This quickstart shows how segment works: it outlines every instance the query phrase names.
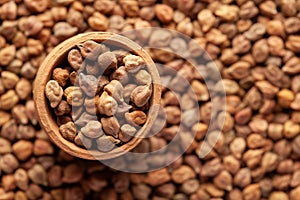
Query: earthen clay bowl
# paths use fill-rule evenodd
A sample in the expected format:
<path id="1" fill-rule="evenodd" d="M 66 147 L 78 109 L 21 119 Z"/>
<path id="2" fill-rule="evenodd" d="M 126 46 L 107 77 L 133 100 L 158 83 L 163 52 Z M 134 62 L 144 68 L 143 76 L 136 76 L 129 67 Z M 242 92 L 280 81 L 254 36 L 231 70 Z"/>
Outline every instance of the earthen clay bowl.
<path id="1" fill-rule="evenodd" d="M 149 131 L 154 120 L 156 119 L 159 109 L 158 109 L 161 97 L 160 79 L 160 78 L 155 65 L 149 54 L 137 44 L 125 37 L 111 33 L 103 32 L 91 32 L 89 33 L 83 33 L 66 40 L 53 49 L 45 59 L 38 71 L 35 81 L 33 93 L 38 116 L 41 127 L 45 130 L 51 140 L 61 149 L 74 156 L 85 159 L 94 160 L 105 160 L 117 157 L 133 149 L 140 143 L 142 139 Z M 66 58 L 68 52 L 78 44 L 79 44 L 87 40 L 92 40 L 98 42 L 105 41 L 106 44 L 112 45 L 130 50 L 133 53 L 142 57 L 146 63 L 153 80 L 153 93 L 150 102 L 152 109 L 148 111 L 148 117 L 144 126 L 137 132 L 136 137 L 133 138 L 127 143 L 106 153 L 95 150 L 87 150 L 76 145 L 76 144 L 65 139 L 61 136 L 53 111 L 49 104 L 48 100 L 45 96 L 45 86 L 49 79 L 51 79 L 51 75 L 53 70 L 62 60 Z"/>

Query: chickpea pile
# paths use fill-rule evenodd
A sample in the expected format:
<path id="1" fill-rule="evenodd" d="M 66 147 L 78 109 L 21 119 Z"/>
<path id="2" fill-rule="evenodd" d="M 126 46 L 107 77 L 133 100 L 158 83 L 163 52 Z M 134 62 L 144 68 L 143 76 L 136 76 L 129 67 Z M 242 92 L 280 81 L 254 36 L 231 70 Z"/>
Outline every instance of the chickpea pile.
<path id="1" fill-rule="evenodd" d="M 107 45 L 102 44 L 89 40 L 78 45 L 68 52 L 67 59 L 68 63 L 63 68 L 61 64 L 53 70 L 52 79 L 47 82 L 45 90 L 45 94 L 49 101 L 50 105 L 54 110 L 61 135 L 66 139 L 88 149 L 97 149 L 103 152 L 107 152 L 131 140 L 147 119 L 147 111 L 152 93 L 152 79 L 145 66 L 144 60 L 139 56 L 130 53 L 124 50 L 117 50 L 111 51 Z"/>

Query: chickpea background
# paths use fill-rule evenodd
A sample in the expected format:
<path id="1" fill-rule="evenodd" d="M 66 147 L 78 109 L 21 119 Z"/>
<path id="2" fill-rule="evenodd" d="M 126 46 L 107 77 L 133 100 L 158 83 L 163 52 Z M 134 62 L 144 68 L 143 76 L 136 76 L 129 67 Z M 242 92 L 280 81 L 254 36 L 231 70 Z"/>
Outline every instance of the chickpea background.
<path id="1" fill-rule="evenodd" d="M 300 0 L 98 0 L 0 0 L 0 199 L 7 200 L 21 199 L 66 200 L 120 199 L 182 200 L 221 200 L 298 200 L 300 195 L 300 129 L 300 62 L 299 58 L 300 46 Z M 70 156 L 55 146 L 40 127 L 32 95 L 33 85 L 39 66 L 53 48 L 66 39 L 84 32 L 99 31 L 121 33 L 135 29 L 137 34 L 126 37 L 149 42 L 151 46 L 163 47 L 174 52 L 190 52 L 193 57 L 208 53 L 212 62 L 205 65 L 216 64 L 224 82 L 226 93 L 226 110 L 217 114 L 215 130 L 209 133 L 211 141 L 218 136 L 218 142 L 207 157 L 199 158 L 199 148 L 205 139 L 211 118 L 212 101 L 219 101 L 209 90 L 211 85 L 196 74 L 184 60 L 175 55 L 160 49 L 148 50 L 153 60 L 168 66 L 184 76 L 197 94 L 196 100 L 191 97 L 192 91 L 185 91 L 184 83 L 174 91 L 164 88 L 162 96 L 162 108 L 167 111 L 167 122 L 161 115 L 157 120 L 159 134 L 149 139 L 144 139 L 137 149 L 143 152 L 155 151 L 167 145 L 180 128 L 178 117 L 183 117 L 186 126 L 192 127 L 196 134 L 194 141 L 181 157 L 164 168 L 141 174 L 115 171 L 97 162 L 90 162 Z M 120 144 L 129 142 L 139 129 L 134 124 L 143 124 L 148 113 L 142 110 L 148 106 L 137 107 L 147 100 L 145 95 L 141 101 L 131 94 L 148 95 L 152 88 L 147 86 L 151 81 L 144 69 L 135 66 L 143 60 L 129 54 L 127 65 L 117 66 L 113 55 L 117 56 L 117 65 L 127 54 L 121 51 L 110 50 L 90 40 L 87 44 L 74 47 L 67 56 L 68 64 L 56 66 L 47 89 L 49 100 L 63 137 L 80 146 L 108 152 Z M 165 163 L 169 157 L 165 155 L 152 158 L 145 156 L 144 162 L 136 163 L 131 160 L 123 161 L 133 167 L 138 167 L 146 171 L 158 163 Z M 84 77 L 102 73 L 100 66 L 108 56 L 113 62 L 105 76 L 97 77 L 97 89 L 87 90 L 93 81 Z M 149 32 L 140 30 L 148 27 L 160 27 L 177 31 L 195 40 L 196 44 L 174 39 L 169 31 L 159 30 Z M 104 89 L 112 80 L 117 80 L 123 86 L 123 99 L 108 88 Z M 194 124 L 188 111 L 195 103 L 199 103 L 200 121 Z M 97 51 L 109 54 L 99 59 L 99 55 L 90 54 L 86 49 L 98 47 Z M 104 122 L 120 128 L 118 134 L 109 129 L 104 130 Z M 170 85 L 174 85 L 182 80 L 179 76 L 170 81 Z M 79 80 L 82 64 L 85 68 L 80 85 Z M 121 122 L 117 119 L 118 112 L 125 116 Z M 83 63 L 86 57 L 90 58 L 95 63 Z M 98 119 L 94 113 L 100 113 L 104 120 Z M 84 91 L 92 91 L 89 97 Z M 95 100 L 94 90 L 98 93 Z M 143 90 L 137 90 L 142 84 Z M 186 102 L 180 106 L 180 100 Z M 180 140 L 185 141 L 188 135 Z M 80 107 L 87 108 L 83 112 Z M 91 129 L 89 122 L 94 124 Z M 214 78 L 212 72 L 209 77 Z"/>

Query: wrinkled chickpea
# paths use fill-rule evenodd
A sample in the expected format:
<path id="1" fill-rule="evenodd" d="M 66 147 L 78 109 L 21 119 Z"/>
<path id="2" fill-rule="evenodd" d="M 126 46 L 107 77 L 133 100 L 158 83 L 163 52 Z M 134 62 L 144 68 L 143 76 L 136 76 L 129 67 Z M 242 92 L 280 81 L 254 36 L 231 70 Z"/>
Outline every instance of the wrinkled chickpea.
<path id="1" fill-rule="evenodd" d="M 84 102 L 84 106 L 87 113 L 94 115 L 96 114 L 97 110 L 96 102 L 95 98 L 85 98 Z"/>
<path id="2" fill-rule="evenodd" d="M 84 93 L 85 94 L 90 97 L 94 97 L 96 93 L 98 80 L 97 79 L 95 76 L 91 75 L 85 75 L 82 73 L 80 73 L 79 76 L 79 84 L 80 88 Z"/>
<path id="3" fill-rule="evenodd" d="M 58 40 L 62 40 L 70 37 L 75 35 L 77 33 L 78 29 L 77 27 L 72 27 L 69 23 L 63 22 L 59 22 L 55 24 L 53 28 L 54 34 L 54 35 Z"/>
<path id="4" fill-rule="evenodd" d="M 75 144 L 77 144 L 79 146 L 86 147 L 84 148 L 89 149 L 91 148 L 93 144 L 92 145 L 92 141 L 91 139 L 86 137 L 80 132 L 78 133 L 77 134 L 74 140 Z"/>
<path id="5" fill-rule="evenodd" d="M 0 50 L 0 65 L 5 66 L 11 63 L 13 60 L 16 54 L 16 50 L 15 46 L 12 45 L 12 46 L 5 47 Z"/>
<path id="6" fill-rule="evenodd" d="M 38 18 L 34 16 L 30 16 L 29 18 L 28 16 L 26 23 L 24 27 L 25 35 L 28 36 L 34 36 L 38 34 L 42 29 L 43 28 L 43 24 Z"/>
<path id="7" fill-rule="evenodd" d="M 206 9 L 202 9 L 204 10 L 200 11 L 197 17 L 197 18 L 199 22 L 202 26 L 202 28 L 203 32 L 207 32 L 210 28 L 212 28 L 215 23 L 216 19 L 212 12 L 210 11 L 212 10 Z"/>
<path id="8" fill-rule="evenodd" d="M 139 71 L 139 70 L 142 66 L 143 65 L 145 64 L 143 59 L 139 56 L 133 55 L 128 55 L 124 57 L 123 61 L 125 64 L 125 70 L 129 72 L 134 73 L 138 71 Z"/>
<path id="9" fill-rule="evenodd" d="M 99 56 L 98 59 L 98 63 L 100 67 L 103 71 L 109 72 L 113 70 L 116 70 L 117 66 L 117 60 L 116 55 L 112 52 L 105 52 Z"/>
<path id="10" fill-rule="evenodd" d="M 22 168 L 18 168 L 15 172 L 14 174 L 14 178 L 16 182 L 17 187 L 18 187 L 23 190 L 27 190 L 29 185 L 29 180 L 27 172 L 23 169 Z"/>
<path id="11" fill-rule="evenodd" d="M 102 53 L 108 51 L 107 47 L 101 44 L 98 44 L 98 43 L 91 40 L 88 40 L 81 44 L 77 45 L 79 47 L 81 55 L 86 58 L 90 59 L 91 60 L 95 60 L 98 56 L 99 53 Z"/>
<path id="12" fill-rule="evenodd" d="M 80 52 L 78 52 L 80 51 L 76 49 L 72 49 L 68 54 L 68 61 L 71 66 L 72 67 L 76 70 L 77 70 L 81 67 L 83 60 Z"/>
<path id="13" fill-rule="evenodd" d="M 103 136 L 96 139 L 96 141 L 98 150 L 99 150 L 103 152 L 108 152 L 115 148 L 115 145 L 121 142 L 120 141 L 120 140 L 113 138 L 115 137 L 109 136 Z"/>
<path id="14" fill-rule="evenodd" d="M 145 85 L 147 86 L 139 86 L 134 89 L 131 94 L 130 98 L 131 100 L 136 106 L 141 107 L 142 107 L 147 103 L 151 96 L 152 91 L 150 85 Z"/>
<path id="15" fill-rule="evenodd" d="M 127 83 L 128 83 L 129 79 L 128 73 L 126 71 L 124 66 L 122 66 L 118 68 L 111 74 L 110 78 L 113 80 L 117 80 L 120 81 L 123 85 Z"/>
<path id="16" fill-rule="evenodd" d="M 67 102 L 63 100 L 62 100 L 55 109 L 54 111 L 57 116 L 64 116 L 62 115 L 67 114 L 71 112 L 71 108 Z"/>
<path id="17" fill-rule="evenodd" d="M 101 114 L 105 114 L 107 116 L 113 116 L 117 111 L 118 105 L 117 101 L 106 92 L 103 92 L 98 101 L 98 110 Z"/>
<path id="18" fill-rule="evenodd" d="M 52 76 L 55 81 L 57 81 L 60 86 L 64 87 L 67 83 L 67 81 L 69 77 L 69 73 L 67 69 L 57 68 L 56 67 L 53 71 L 53 72 Z"/>
<path id="19" fill-rule="evenodd" d="M 148 85 L 152 83 L 152 79 L 150 74 L 145 70 L 141 70 L 135 74 L 135 81 L 139 84 Z"/>
<path id="20" fill-rule="evenodd" d="M 92 120 L 96 120 L 97 117 L 95 115 L 91 115 L 85 112 L 80 111 L 82 112 L 78 113 L 81 115 L 75 120 L 75 124 L 82 127 L 83 126 L 85 126 L 88 122 L 88 121 Z"/>
<path id="21" fill-rule="evenodd" d="M 51 107 L 54 108 L 59 104 L 62 99 L 63 94 L 63 90 L 60 86 L 58 82 L 54 80 L 51 80 L 47 82 L 45 90 L 46 97 L 49 99 Z"/>
<path id="22" fill-rule="evenodd" d="M 74 123 L 73 122 L 69 122 L 65 124 L 64 124 L 59 127 L 59 130 L 63 137 L 68 140 L 73 141 L 75 139 L 76 133 L 76 128 Z"/>
<path id="23" fill-rule="evenodd" d="M 118 138 L 123 142 L 127 142 L 133 137 L 134 137 L 135 134 L 137 130 L 132 126 L 128 125 L 130 124 L 125 124 L 121 127 L 120 131 L 121 130 L 121 132 L 119 132 Z"/>
<path id="24" fill-rule="evenodd" d="M 0 96 L 0 109 L 7 110 L 11 109 L 12 108 L 19 102 L 19 98 L 16 93 L 15 90 L 11 90 L 13 89 L 9 90 L 5 93 Z"/>
<path id="25" fill-rule="evenodd" d="M 36 184 L 47 186 L 48 185 L 47 180 L 47 174 L 45 169 L 39 164 L 37 164 L 32 167 L 32 168 L 28 170 L 28 176 L 31 181 Z"/>
<path id="26" fill-rule="evenodd" d="M 32 87 L 30 81 L 24 78 L 22 78 L 16 83 L 15 90 L 19 98 L 22 100 L 26 99 L 31 93 L 32 89 Z"/>
<path id="27" fill-rule="evenodd" d="M 66 96 L 68 104 L 74 106 L 81 106 L 83 103 L 84 102 L 83 93 L 80 88 L 75 86 L 72 86 L 68 88 L 64 91 L 64 96 Z"/>
<path id="28" fill-rule="evenodd" d="M 102 127 L 105 133 L 112 136 L 116 138 L 118 137 L 118 135 L 120 127 L 119 123 L 116 117 L 112 117 L 106 118 L 102 117 L 104 118 L 101 118 L 101 121 Z"/>
<path id="29" fill-rule="evenodd" d="M 15 156 L 12 154 L 7 154 L 3 155 L 0 159 L 0 168 L 3 172 L 7 173 L 11 173 L 19 167 L 19 163 Z"/>
<path id="30" fill-rule="evenodd" d="M 154 11 L 157 17 L 160 21 L 164 23 L 168 23 L 172 21 L 173 17 L 173 10 L 170 6 L 163 4 L 156 4 L 154 8 Z"/>
<path id="31" fill-rule="evenodd" d="M 142 111 L 132 111 L 134 112 L 126 113 L 125 112 L 125 117 L 127 122 L 132 125 L 134 126 L 138 126 L 144 124 L 146 122 L 147 118 L 146 114 Z"/>
<path id="32" fill-rule="evenodd" d="M 119 102 L 123 102 L 124 101 L 123 96 L 123 91 L 124 89 L 122 85 L 119 81 L 115 80 L 112 80 L 111 82 L 104 87 L 104 91 L 108 93 L 108 95 L 112 96 L 115 99 Z"/>
<path id="33" fill-rule="evenodd" d="M 127 16 L 132 17 L 136 17 L 138 14 L 139 8 L 138 1 L 133 1 L 121 0 L 120 3 L 120 5 L 123 9 L 123 11 Z"/>
<path id="34" fill-rule="evenodd" d="M 26 196 L 30 199 L 37 199 L 42 197 L 43 193 L 43 191 L 41 187 L 37 184 L 32 183 L 30 184 L 29 185 L 29 186 L 25 193 L 26 193 Z"/>
<path id="35" fill-rule="evenodd" d="M 15 87 L 15 86 L 19 80 L 19 77 L 15 74 L 11 72 L 7 71 L 2 71 L 1 74 L 2 82 L 3 86 L 7 89 L 11 89 Z"/>
<path id="36" fill-rule="evenodd" d="M 41 54 L 44 49 L 44 47 L 41 41 L 39 40 L 32 39 L 28 39 L 27 42 L 27 46 L 28 54 L 31 56 L 37 56 Z"/>
<path id="37" fill-rule="evenodd" d="M 33 151 L 33 144 L 30 142 L 25 140 L 21 140 L 19 141 L 12 146 L 13 153 L 14 153 L 19 160 L 24 161 L 28 159 L 31 155 Z"/>
<path id="38" fill-rule="evenodd" d="M 102 124 L 98 121 L 91 121 L 87 123 L 87 125 L 82 128 L 81 129 L 81 133 L 87 137 L 92 138 L 96 138 L 101 137 L 104 133 L 102 129 Z"/>
<path id="39" fill-rule="evenodd" d="M 94 12 L 92 16 L 88 18 L 88 23 L 93 30 L 98 31 L 105 31 L 107 30 L 109 21 L 108 21 L 107 17 L 99 12 Z"/>

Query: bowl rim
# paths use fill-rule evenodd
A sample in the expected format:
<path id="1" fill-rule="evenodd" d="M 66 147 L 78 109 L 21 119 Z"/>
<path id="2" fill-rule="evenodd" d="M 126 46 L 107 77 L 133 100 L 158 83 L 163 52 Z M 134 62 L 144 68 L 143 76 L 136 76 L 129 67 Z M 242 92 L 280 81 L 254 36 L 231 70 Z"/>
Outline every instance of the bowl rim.
<path id="1" fill-rule="evenodd" d="M 89 32 L 87 33 L 82 33 L 72 37 L 64 41 L 55 47 L 47 56 L 39 68 L 33 85 L 33 96 L 40 125 L 49 137 L 51 141 L 55 143 L 59 148 L 76 157 L 91 160 L 105 160 L 115 158 L 122 155 L 136 147 L 148 133 L 159 112 L 159 106 L 161 98 L 161 90 L 160 77 L 155 64 L 149 54 L 139 45 L 133 41 L 123 36 L 114 33 L 104 32 Z M 131 140 L 123 145 L 108 152 L 103 152 L 96 150 L 89 150 L 82 148 L 74 143 L 63 138 L 59 131 L 59 127 L 53 117 L 49 103 L 45 95 L 45 87 L 47 83 L 51 78 L 52 72 L 59 62 L 61 62 L 65 57 L 68 51 L 86 40 L 92 40 L 98 42 L 102 42 L 104 41 L 110 44 L 129 49 L 131 51 L 135 54 L 140 56 L 145 60 L 148 70 L 153 80 L 152 86 L 153 86 L 152 96 L 150 102 L 150 107 L 146 123 L 143 126 Z"/>

